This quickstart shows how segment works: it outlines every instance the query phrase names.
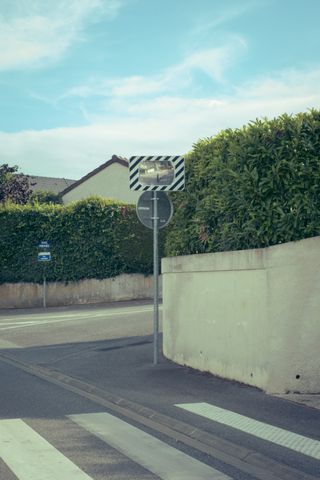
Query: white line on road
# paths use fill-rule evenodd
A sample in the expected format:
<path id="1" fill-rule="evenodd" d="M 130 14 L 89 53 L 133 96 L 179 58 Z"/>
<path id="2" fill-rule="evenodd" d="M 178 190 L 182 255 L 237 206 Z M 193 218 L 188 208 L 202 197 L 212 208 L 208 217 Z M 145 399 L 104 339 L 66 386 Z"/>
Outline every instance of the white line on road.
<path id="1" fill-rule="evenodd" d="M 0 325 L 7 324 L 22 323 L 34 323 L 44 321 L 48 322 L 57 319 L 58 321 L 78 319 L 106 317 L 137 314 L 138 313 L 147 313 L 152 311 L 153 306 L 151 305 L 144 308 L 136 309 L 133 308 L 129 310 L 123 310 L 119 308 L 111 310 L 106 310 L 99 312 L 94 313 L 90 311 L 78 313 L 60 314 L 59 313 L 53 314 L 37 314 L 25 316 L 16 315 L 3 317 L 0 316 Z M 34 320 L 30 320 L 31 317 Z M 21 321 L 26 320 L 26 322 Z M 159 308 L 161 309 L 161 305 Z"/>
<path id="2" fill-rule="evenodd" d="M 0 331 L 5 331 L 14 329 L 29 328 L 27 327 L 40 326 L 55 323 L 59 323 L 67 321 L 68 320 L 62 319 L 58 319 L 60 320 L 38 320 L 30 322 L 12 322 L 9 324 L 4 324 L 4 327 L 0 322 Z"/>
<path id="3" fill-rule="evenodd" d="M 270 425 L 236 413 L 229 410 L 224 409 L 202 402 L 204 403 L 176 404 L 175 406 L 217 422 L 242 431 L 262 439 L 276 444 L 317 459 L 320 459 L 320 441 L 315 440 L 292 432 L 275 426 Z"/>
<path id="4" fill-rule="evenodd" d="M 21 346 L 17 344 L 0 338 L 0 350 L 7 349 L 13 349 L 22 348 Z"/>
<path id="5" fill-rule="evenodd" d="M 13 321 L 8 318 L 0 319 L 0 331 L 4 331 L 9 330 L 20 328 L 30 328 L 28 327 L 47 325 L 75 320 L 91 319 L 95 318 L 104 317 L 102 318 L 108 317 L 121 316 L 134 314 L 141 313 L 146 313 L 151 312 L 152 308 L 142 310 L 122 311 L 98 313 L 93 314 L 89 313 L 85 314 L 74 314 L 49 316 L 33 317 L 35 319 L 31 321 L 20 321 L 31 317 L 15 317 L 17 321 Z M 10 322 L 7 320 L 11 320 Z"/>
<path id="6" fill-rule="evenodd" d="M 20 480 L 55 480 L 59 479 L 76 480 L 93 480 L 91 478 L 43 438 L 20 419 L 0 420 L 0 456 L 17 477 Z"/>
<path id="7" fill-rule="evenodd" d="M 69 418 L 79 425 L 134 461 L 158 476 L 163 480 L 230 480 L 230 477 L 211 467 L 187 455 L 139 429 L 107 413 L 93 413 L 89 414 L 71 415 Z"/>
<path id="8" fill-rule="evenodd" d="M 1 322 L 1 326 L 14 325 L 18 322 L 16 321 L 5 322 L 7 321 L 3 322 Z M 36 322 L 34 321 L 23 321 L 18 323 L 22 324 L 32 324 Z"/>

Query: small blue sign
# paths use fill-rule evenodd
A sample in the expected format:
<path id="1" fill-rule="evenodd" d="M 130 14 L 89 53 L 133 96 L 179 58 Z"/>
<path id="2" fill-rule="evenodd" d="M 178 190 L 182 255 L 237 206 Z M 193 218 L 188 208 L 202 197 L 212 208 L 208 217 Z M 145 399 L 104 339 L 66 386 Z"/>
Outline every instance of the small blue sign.
<path id="1" fill-rule="evenodd" d="M 51 253 L 49 252 L 40 252 L 38 255 L 38 261 L 51 261 Z"/>

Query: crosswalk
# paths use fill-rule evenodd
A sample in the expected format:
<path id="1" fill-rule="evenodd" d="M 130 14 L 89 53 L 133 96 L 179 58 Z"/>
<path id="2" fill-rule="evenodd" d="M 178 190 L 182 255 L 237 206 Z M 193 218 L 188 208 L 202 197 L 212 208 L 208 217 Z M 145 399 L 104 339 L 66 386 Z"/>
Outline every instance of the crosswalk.
<path id="1" fill-rule="evenodd" d="M 151 435 L 106 412 L 69 415 L 68 418 L 87 432 L 95 436 L 156 476 L 153 479 L 172 480 L 232 480 L 230 477 L 171 446 Z M 0 457 L 19 480 L 95 480 L 94 476 L 90 476 L 86 473 L 20 418 L 0 420 Z M 107 470 L 103 478 L 109 478 Z M 121 478 L 131 478 L 122 476 Z"/>
<path id="2" fill-rule="evenodd" d="M 1 475 L 1 460 L 15 476 L 15 480 L 88 480 L 113 479 L 180 480 L 235 480 L 224 472 L 212 467 L 187 454 L 152 435 L 107 412 L 94 412 L 68 415 L 59 421 L 58 436 L 46 438 L 50 421 L 45 428 L 33 419 L 0 419 L 0 480 L 9 480 L 13 478 Z M 195 403 L 191 404 L 176 404 L 176 407 L 243 432 L 308 456 L 316 460 L 320 460 L 320 441 L 297 434 L 206 403 Z M 73 448 L 72 436 L 76 430 L 87 438 L 94 438 L 103 445 L 102 450 L 104 459 L 103 476 L 96 475 L 86 468 L 86 461 L 77 464 L 78 454 L 69 455 Z M 123 467 L 119 476 L 111 474 L 109 470 L 115 462 L 110 450 L 115 451 L 122 458 L 126 458 L 127 468 Z M 133 477 L 127 470 L 129 461 L 147 473 Z M 59 427 L 69 432 L 63 445 L 57 441 L 60 437 Z M 76 441 L 80 451 L 87 448 Z"/>
<path id="3" fill-rule="evenodd" d="M 70 418 L 84 428 L 100 438 L 113 447 L 164 480 L 184 479 L 185 480 L 226 480 L 231 478 L 216 470 L 206 465 L 161 441 L 153 436 L 107 413 L 92 414 L 72 415 Z"/>
<path id="4" fill-rule="evenodd" d="M 183 404 L 177 404 L 176 406 L 187 411 L 241 431 L 267 441 L 303 454 L 320 461 L 320 441 L 312 439 L 278 427 L 255 420 L 251 418 L 239 414 L 204 402 L 199 403 Z"/>
<path id="5" fill-rule="evenodd" d="M 92 480 L 92 479 L 41 436 L 20 419 L 0 420 L 0 455 L 4 461 L 17 477 L 20 480 L 55 480 L 59 479 L 78 480 Z"/>

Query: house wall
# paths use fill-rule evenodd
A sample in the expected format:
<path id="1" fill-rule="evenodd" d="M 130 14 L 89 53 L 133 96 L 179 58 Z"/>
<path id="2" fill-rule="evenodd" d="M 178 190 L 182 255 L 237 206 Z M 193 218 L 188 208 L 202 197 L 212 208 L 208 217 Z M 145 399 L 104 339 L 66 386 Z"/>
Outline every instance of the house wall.
<path id="1" fill-rule="evenodd" d="M 320 358 L 319 354 L 320 334 L 320 236 L 302 241 L 262 249 L 168 258 L 162 260 L 163 292 L 163 335 L 165 356 L 178 363 L 261 388 L 271 393 L 299 392 L 304 393 L 320 393 Z"/>
<path id="2" fill-rule="evenodd" d="M 65 204 L 87 198 L 88 197 L 94 195 L 100 196 L 131 204 L 136 204 L 140 194 L 129 189 L 129 177 L 128 168 L 117 163 L 113 163 L 107 167 L 83 182 L 67 193 L 62 197 Z"/>

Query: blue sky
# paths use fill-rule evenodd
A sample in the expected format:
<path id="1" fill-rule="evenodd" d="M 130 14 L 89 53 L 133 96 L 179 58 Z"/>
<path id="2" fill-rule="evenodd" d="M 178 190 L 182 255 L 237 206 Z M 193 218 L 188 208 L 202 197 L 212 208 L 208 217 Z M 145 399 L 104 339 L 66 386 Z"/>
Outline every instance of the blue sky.
<path id="1" fill-rule="evenodd" d="M 23 173 L 77 179 L 103 163 L 114 154 L 125 156 L 149 154 L 185 154 L 198 139 L 214 135 L 223 129 L 239 127 L 256 118 L 277 116 L 283 113 L 294 113 L 320 107 L 320 0 L 0 0 L 0 125 L 1 163 L 17 164 Z"/>

